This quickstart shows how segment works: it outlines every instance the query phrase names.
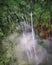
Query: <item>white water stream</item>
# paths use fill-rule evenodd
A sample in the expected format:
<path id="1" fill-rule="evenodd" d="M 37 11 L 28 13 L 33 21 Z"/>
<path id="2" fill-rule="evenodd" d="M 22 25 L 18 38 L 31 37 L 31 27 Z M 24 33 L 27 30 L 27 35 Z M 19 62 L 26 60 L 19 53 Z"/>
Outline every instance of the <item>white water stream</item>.
<path id="1" fill-rule="evenodd" d="M 12 59 L 13 57 L 17 58 L 19 65 L 25 65 L 26 63 L 32 65 L 30 64 L 35 65 L 37 65 L 42 62 L 45 58 L 47 54 L 46 50 L 43 48 L 41 48 L 43 47 L 39 45 L 35 36 L 35 32 L 33 28 L 33 21 L 32 16 L 32 12 L 30 13 L 31 19 L 31 26 L 30 26 L 27 24 L 26 23 L 26 22 L 22 16 L 23 20 L 22 22 L 21 25 L 22 23 L 22 28 L 23 34 L 19 36 L 17 35 L 19 34 L 15 33 L 11 35 L 7 38 L 11 43 L 12 41 L 13 48 L 11 52 L 9 52 L 11 53 L 7 52 L 12 55 Z M 27 32 L 29 27 L 30 27 L 31 30 L 31 32 Z M 6 44 L 5 42 L 6 45 L 5 46 L 7 47 L 7 43 L 10 44 L 9 43 L 8 41 Z M 16 65 L 18 64 L 14 64 L 12 65 Z M 10 51 L 10 48 L 9 49 Z M 25 62 L 25 63 L 24 64 L 24 62 Z"/>

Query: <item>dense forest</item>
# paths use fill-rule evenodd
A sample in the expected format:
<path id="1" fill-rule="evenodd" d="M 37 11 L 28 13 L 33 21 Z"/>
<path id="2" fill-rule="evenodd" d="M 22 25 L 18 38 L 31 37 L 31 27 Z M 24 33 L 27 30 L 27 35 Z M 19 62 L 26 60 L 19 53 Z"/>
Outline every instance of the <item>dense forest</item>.
<path id="1" fill-rule="evenodd" d="M 40 27 L 44 28 L 45 26 L 46 30 L 48 28 L 47 32 L 48 31 L 50 31 L 52 30 L 52 1 L 50 0 L 18 0 L 20 1 L 16 0 L 17 1 L 13 0 L 0 0 L 0 42 L 3 38 L 4 37 L 10 33 L 14 30 L 15 26 L 21 22 L 21 18 L 24 13 L 27 18 L 28 23 L 30 20 L 29 14 L 32 10 L 33 14 L 33 16 L 34 24 L 38 31 L 38 27 L 42 28 Z M 31 3 L 31 1 L 32 1 L 32 2 Z M 49 33 L 50 33 L 51 32 L 49 32 Z M 46 31 L 45 31 L 45 32 L 46 32 Z"/>
<path id="2" fill-rule="evenodd" d="M 33 13 L 33 24 L 34 22 L 33 26 L 34 24 L 34 29 L 37 35 L 40 35 L 38 36 L 44 39 L 46 39 L 52 36 L 52 0 L 0 0 L 0 53 L 1 51 L 0 56 L 0 65 L 12 65 L 10 64 L 9 63 L 11 59 L 10 60 L 6 59 L 5 61 L 5 56 L 3 55 L 5 52 L 6 51 L 2 51 L 2 40 L 4 39 L 9 35 L 15 31 L 19 32 L 18 31 L 16 28 L 16 26 L 20 26 L 20 22 L 22 21 L 22 15 L 25 15 L 26 21 L 28 21 L 29 24 L 30 22 L 30 16 L 29 15 L 32 11 Z"/>

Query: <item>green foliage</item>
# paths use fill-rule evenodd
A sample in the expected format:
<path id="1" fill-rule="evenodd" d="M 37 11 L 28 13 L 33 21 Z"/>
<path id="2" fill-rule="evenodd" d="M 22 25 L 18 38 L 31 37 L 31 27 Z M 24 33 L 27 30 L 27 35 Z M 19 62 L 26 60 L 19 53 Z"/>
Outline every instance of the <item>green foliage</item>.
<path id="1" fill-rule="evenodd" d="M 37 23 L 38 25 L 41 19 L 43 20 L 43 24 L 41 24 L 42 28 L 44 26 L 48 27 L 49 26 L 48 21 L 50 23 L 51 18 L 52 20 L 52 1 L 50 0 L 32 0 L 32 2 L 31 4 L 31 0 L 0 0 L 0 43 L 1 43 L 5 36 L 6 36 L 14 31 L 16 26 L 19 25 L 19 24 L 22 20 L 22 15 L 26 15 L 25 16 L 28 22 L 30 22 L 30 13 L 32 10 L 33 14 L 33 20 L 35 24 L 34 23 L 34 27 L 36 23 L 37 26 Z M 8 56 L 7 58 L 6 55 L 1 49 L 0 52 L 0 65 L 10 65 L 11 57 L 10 59 L 11 47 L 8 47 L 7 55 L 8 53 L 7 57 Z M 51 27 L 51 31 L 52 29 L 52 24 L 50 25 Z M 47 45 L 42 45 L 45 46 Z"/>
<path id="2" fill-rule="evenodd" d="M 33 14 L 33 19 L 34 23 L 36 23 L 37 25 L 40 21 L 41 20 L 45 21 L 44 22 L 42 25 L 42 26 L 45 25 L 48 27 L 48 26 L 47 22 L 51 22 L 50 21 L 52 18 L 52 1 L 50 0 L 32 0 L 32 2 L 31 4 L 31 0 L 0 0 L 0 30 L 1 28 L 0 37 L 1 41 L 4 35 L 5 36 L 11 33 L 12 31 L 13 33 L 13 29 L 14 30 L 16 25 L 20 23 L 22 20 L 22 15 L 26 15 L 25 16 L 28 22 L 30 22 L 30 13 L 32 10 Z M 34 25 L 35 25 L 36 24 L 34 24 Z M 50 26 L 51 26 L 51 25 L 50 24 Z"/>
<path id="3" fill-rule="evenodd" d="M 51 18 L 50 13 L 51 12 L 47 11 L 43 13 L 41 17 L 44 21 L 50 21 Z"/>
<path id="4" fill-rule="evenodd" d="M 4 36 L 2 32 L 0 32 L 0 42 L 3 38 L 3 36 Z"/>

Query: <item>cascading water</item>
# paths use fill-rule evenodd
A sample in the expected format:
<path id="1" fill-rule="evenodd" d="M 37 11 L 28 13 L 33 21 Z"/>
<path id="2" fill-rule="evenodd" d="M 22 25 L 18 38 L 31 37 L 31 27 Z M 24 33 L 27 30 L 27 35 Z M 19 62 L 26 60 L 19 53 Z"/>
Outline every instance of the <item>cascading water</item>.
<path id="1" fill-rule="evenodd" d="M 36 60 L 38 60 L 38 58 L 36 54 L 36 44 L 37 44 L 37 42 L 35 38 L 35 33 L 34 33 L 34 29 L 33 29 L 33 19 L 32 19 L 32 15 L 33 15 L 32 12 L 31 12 L 30 16 L 31 16 L 31 29 L 32 29 L 32 39 L 33 39 L 33 43 L 34 43 L 33 49 L 34 49 L 34 55 L 35 55 Z M 33 54 L 33 53 L 32 54 Z M 33 56 L 33 55 L 32 55 Z M 33 58 L 33 57 L 32 58 Z"/>
<path id="2" fill-rule="evenodd" d="M 12 55 L 12 65 L 28 65 L 28 64 L 32 65 L 30 64 L 35 65 L 39 65 L 46 57 L 47 59 L 47 53 L 45 49 L 41 46 L 39 45 L 35 36 L 35 32 L 33 28 L 33 21 L 32 16 L 32 12 L 30 13 L 31 19 L 31 25 L 27 24 L 27 23 L 23 16 L 22 15 L 22 19 L 23 19 L 21 23 L 22 27 L 22 31 L 23 31 L 22 35 L 20 35 L 16 32 L 7 37 L 5 41 L 3 41 L 3 45 L 7 48 L 7 51 L 9 51 L 9 53 L 7 52 L 6 56 L 7 54 L 8 57 L 6 58 L 10 57 L 10 59 Z M 8 50 L 8 47 L 12 42 L 12 50 L 10 47 Z M 13 57 L 14 58 L 16 62 L 13 61 Z M 10 44 L 9 45 L 9 43 L 10 43 Z M 11 50 L 12 51 L 10 51 L 10 50 Z M 11 55 L 10 56 L 10 54 L 11 54 Z"/>
<path id="3" fill-rule="evenodd" d="M 33 19 L 32 19 L 32 11 L 30 15 L 31 16 L 31 32 L 27 32 L 28 28 L 24 18 L 22 17 L 23 18 L 23 22 L 22 22 L 22 30 L 23 30 L 23 34 L 21 40 L 20 40 L 20 48 L 21 50 L 20 50 L 22 54 L 21 55 L 22 56 L 22 60 L 26 59 L 26 62 L 28 60 L 29 63 L 34 63 L 35 64 L 36 63 L 37 65 L 42 62 L 42 61 L 45 58 L 46 52 L 39 44 L 37 44 L 37 41 L 35 37 L 34 29 L 33 29 Z M 23 57 L 22 55 L 24 55 Z M 25 52 L 25 54 L 24 53 Z M 25 57 L 25 56 L 27 56 Z M 26 59 L 27 58 L 27 59 Z"/>
<path id="4" fill-rule="evenodd" d="M 33 28 L 33 22 L 32 15 L 32 11 L 30 15 L 31 17 L 31 23 L 32 35 L 33 41 L 35 38 L 35 36 Z"/>

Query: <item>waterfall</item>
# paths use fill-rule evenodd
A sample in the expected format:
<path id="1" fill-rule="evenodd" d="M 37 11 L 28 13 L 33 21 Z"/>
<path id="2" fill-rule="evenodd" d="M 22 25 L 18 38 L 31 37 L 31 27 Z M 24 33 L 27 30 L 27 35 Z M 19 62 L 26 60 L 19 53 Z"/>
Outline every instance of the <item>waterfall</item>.
<path id="1" fill-rule="evenodd" d="M 8 36 L 7 37 L 6 40 L 3 40 L 2 44 L 3 43 L 4 48 L 8 50 L 6 51 L 6 56 L 7 56 L 7 58 L 9 58 L 10 59 L 11 58 L 12 61 L 12 65 L 40 65 L 42 62 L 45 61 L 46 58 L 48 60 L 48 57 L 47 57 L 48 55 L 47 55 L 48 53 L 46 51 L 42 46 L 39 45 L 37 41 L 37 38 L 35 37 L 35 32 L 33 28 L 33 18 L 32 15 L 33 15 L 31 11 L 30 16 L 31 17 L 31 26 L 29 24 L 26 23 L 26 21 L 22 15 L 22 22 L 21 21 L 22 31 L 23 33 L 22 34 L 18 34 L 17 32 L 15 32 L 12 34 Z M 31 29 L 31 31 L 28 30 Z M 11 45 L 13 45 L 11 46 Z M 11 47 L 13 47 L 11 48 Z M 50 56 L 51 57 L 51 56 Z M 11 57 L 12 57 L 12 58 Z"/>
<path id="2" fill-rule="evenodd" d="M 27 59 L 30 64 L 31 62 L 32 64 L 32 62 L 37 64 L 38 65 L 40 62 L 41 64 L 41 62 L 45 57 L 46 52 L 41 46 L 37 44 L 37 39 L 36 41 L 35 33 L 33 27 L 33 22 L 32 15 L 33 15 L 31 11 L 30 15 L 31 19 L 31 26 L 27 24 L 23 16 L 22 17 L 22 24 L 21 22 L 22 26 L 22 29 L 23 33 L 22 37 L 20 41 L 21 51 L 26 53 Z M 31 32 L 26 32 L 28 31 L 28 27 L 32 28 L 31 29 Z M 26 59 L 25 57 L 22 59 Z M 22 56 L 23 54 L 24 53 L 21 54 Z M 24 55 L 25 55 L 26 54 L 24 54 Z"/>
<path id="3" fill-rule="evenodd" d="M 38 56 L 36 54 L 36 44 L 37 44 L 34 31 L 33 27 L 33 23 L 32 14 L 33 16 L 32 11 L 30 15 L 31 17 L 31 26 L 32 32 L 32 36 L 34 43 L 33 41 L 34 45 L 33 47 L 34 53 L 36 60 L 38 60 Z M 34 47 L 35 47 L 35 48 L 34 49 Z"/>
<path id="4" fill-rule="evenodd" d="M 32 36 L 34 40 L 35 38 L 34 39 L 35 36 L 33 26 L 33 22 L 32 15 L 33 15 L 31 11 L 30 17 L 31 15 L 31 24 Z"/>

